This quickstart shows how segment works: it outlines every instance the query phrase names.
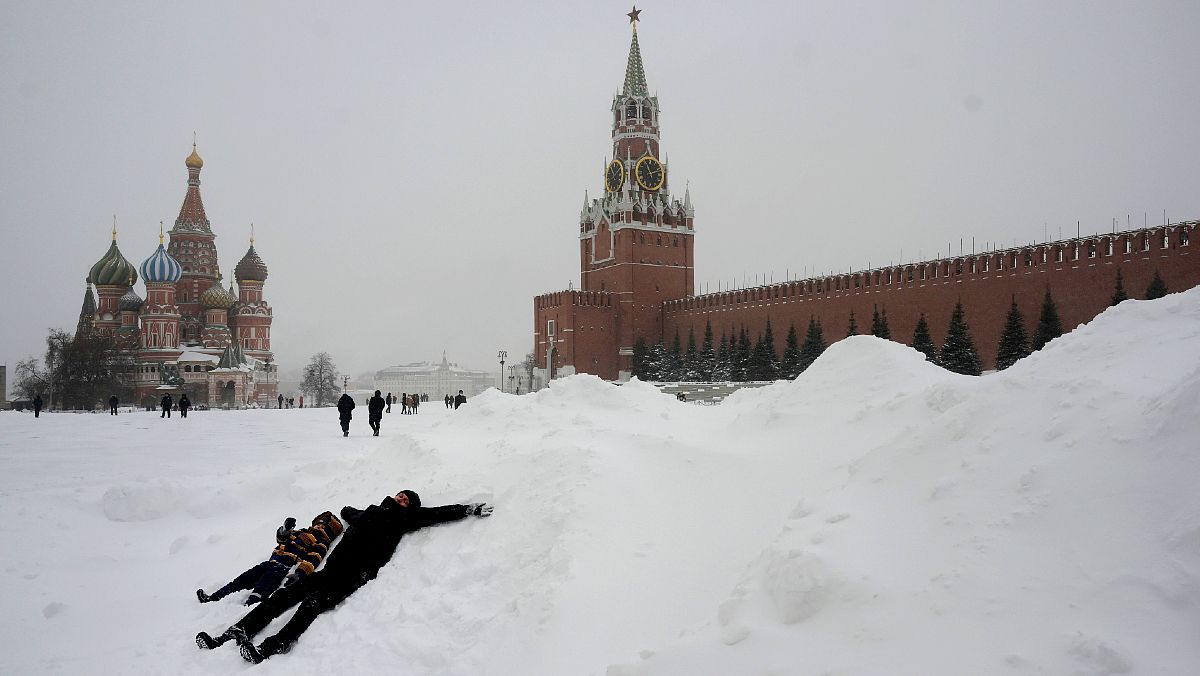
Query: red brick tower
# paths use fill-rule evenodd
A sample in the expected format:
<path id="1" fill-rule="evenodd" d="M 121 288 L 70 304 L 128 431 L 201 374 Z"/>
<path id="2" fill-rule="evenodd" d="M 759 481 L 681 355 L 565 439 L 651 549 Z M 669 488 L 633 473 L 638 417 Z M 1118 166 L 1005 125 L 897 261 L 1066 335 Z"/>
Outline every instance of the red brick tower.
<path id="1" fill-rule="evenodd" d="M 182 267 L 182 275 L 176 286 L 176 298 L 180 315 L 180 343 L 199 343 L 205 324 L 205 313 L 199 297 L 217 280 L 217 252 L 215 246 L 215 235 L 206 216 L 200 192 L 200 172 L 204 164 L 193 143 L 193 151 L 185 161 L 189 176 L 184 200 L 170 235 L 169 253 Z"/>
<path id="2" fill-rule="evenodd" d="M 233 322 L 236 343 L 241 346 L 247 355 L 263 361 L 270 361 L 274 358 L 271 352 L 270 331 L 273 316 L 271 307 L 263 298 L 263 287 L 268 275 L 267 267 L 255 250 L 254 238 L 252 234 L 249 249 L 235 267 L 235 276 L 239 289 L 239 296 L 234 311 L 236 318 Z"/>
<path id="3" fill-rule="evenodd" d="M 691 296 L 694 288 L 693 229 L 694 211 L 688 191 L 681 202 L 670 197 L 667 162 L 660 158 L 660 105 L 647 88 L 637 32 L 638 10 L 628 14 L 633 28 L 623 88 L 614 98 L 610 109 L 612 155 L 603 173 L 604 197 L 592 201 L 585 196 L 578 230 L 582 289 L 544 294 L 534 299 L 534 351 L 538 364 L 538 377 L 543 380 L 573 373 L 590 373 L 613 381 L 630 377 L 634 344 L 640 337 L 653 344 L 663 337 L 663 302 Z"/>

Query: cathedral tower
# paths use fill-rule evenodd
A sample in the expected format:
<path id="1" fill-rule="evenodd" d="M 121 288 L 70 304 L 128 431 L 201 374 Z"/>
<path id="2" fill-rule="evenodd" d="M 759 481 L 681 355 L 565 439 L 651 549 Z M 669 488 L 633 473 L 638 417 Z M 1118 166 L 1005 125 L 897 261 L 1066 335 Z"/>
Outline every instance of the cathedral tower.
<path id="1" fill-rule="evenodd" d="M 200 190 L 200 173 L 204 164 L 193 143 L 193 150 L 184 162 L 188 172 L 187 190 L 178 216 L 170 233 L 169 253 L 182 266 L 182 274 L 176 286 L 176 299 L 181 317 L 180 324 L 180 343 L 199 343 L 205 324 L 205 312 L 200 300 L 201 295 L 217 280 L 217 252 L 215 246 L 215 235 L 206 216 Z"/>
<path id="2" fill-rule="evenodd" d="M 134 267 L 120 252 L 117 242 L 117 231 L 115 223 L 112 232 L 112 242 L 107 252 L 89 271 L 88 281 L 95 285 L 98 297 L 95 319 L 93 329 L 104 335 L 115 336 L 121 324 L 120 315 L 120 299 L 137 280 L 137 273 Z"/>
<path id="3" fill-rule="evenodd" d="M 142 263 L 141 272 L 146 285 L 147 297 L 140 307 L 141 325 L 141 343 L 143 358 L 154 361 L 171 361 L 179 354 L 181 318 L 177 297 L 177 287 L 182 275 L 182 266 L 165 249 L 160 225 L 160 242 L 154 253 Z"/>
<path id="4" fill-rule="evenodd" d="M 235 268 L 235 276 L 240 291 L 235 310 L 234 330 L 236 334 L 236 343 L 243 348 L 248 355 L 261 360 L 268 361 L 272 360 L 270 334 L 273 316 L 272 309 L 263 297 L 263 287 L 268 275 L 267 267 L 255 249 L 253 234 L 250 239 L 250 247 Z"/>

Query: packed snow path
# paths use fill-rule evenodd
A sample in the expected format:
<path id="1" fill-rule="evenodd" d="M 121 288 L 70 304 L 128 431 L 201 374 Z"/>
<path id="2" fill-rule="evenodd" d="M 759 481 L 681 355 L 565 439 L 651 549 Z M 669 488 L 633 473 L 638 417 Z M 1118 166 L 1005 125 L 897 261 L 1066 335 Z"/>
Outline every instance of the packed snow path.
<path id="1" fill-rule="evenodd" d="M 578 674 L 1195 674 L 1200 657 L 1200 307 L 1200 289 L 1152 302 L 1126 302 L 1004 372 L 974 379 L 943 372 L 903 345 L 861 336 L 837 343 L 798 381 L 740 392 L 718 406 L 687 405 L 640 382 L 618 387 L 584 376 L 558 381 L 548 390 L 522 397 L 489 392 L 450 412 L 434 397 L 416 416 L 384 415 L 382 437 L 370 437 L 363 410 L 343 439 L 332 408 L 200 413 L 164 421 L 156 413 L 0 415 L 1 673 L 227 673 Z M 277 524 L 293 515 L 303 524 L 323 510 L 373 502 L 411 487 L 428 503 L 494 501 L 496 516 L 444 525 L 407 536 L 378 578 L 315 622 L 292 651 L 251 668 L 231 647 L 199 652 L 191 640 L 197 631 L 219 631 L 243 614 L 244 593 L 200 606 L 193 590 L 213 589 L 269 554 Z"/>

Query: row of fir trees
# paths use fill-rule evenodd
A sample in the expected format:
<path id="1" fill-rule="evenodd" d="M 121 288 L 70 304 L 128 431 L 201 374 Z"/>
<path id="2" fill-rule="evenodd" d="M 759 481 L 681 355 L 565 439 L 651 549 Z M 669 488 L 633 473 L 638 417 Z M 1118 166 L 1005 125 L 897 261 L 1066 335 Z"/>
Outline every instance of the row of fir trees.
<path id="1" fill-rule="evenodd" d="M 768 317 L 764 331 L 752 339 L 744 326 L 734 335 L 724 333 L 715 341 L 711 322 L 707 323 L 700 343 L 690 329 L 685 346 L 678 331 L 669 345 L 662 342 L 650 344 L 640 337 L 635 344 L 632 359 L 633 374 L 642 380 L 661 382 L 767 381 L 794 378 L 807 369 L 828 346 L 821 321 L 811 317 L 802 343 L 794 324 L 789 327 L 782 358 L 776 354 L 773 325 Z M 925 315 L 921 313 L 910 344 L 933 363 L 953 372 L 968 375 L 981 375 L 982 361 L 972 339 L 963 308 L 960 302 L 955 305 L 942 346 L 938 348 L 933 342 Z M 1063 329 L 1054 300 L 1047 288 L 1036 327 L 1031 340 L 1025 328 L 1025 320 L 1014 299 L 1009 309 L 996 356 L 997 370 L 1004 370 L 1063 334 Z M 870 335 L 886 339 L 892 339 L 885 308 L 882 312 L 876 306 L 871 321 Z M 1149 300 L 1167 295 L 1167 288 L 1157 271 L 1144 296 Z M 1111 304 L 1115 305 L 1128 298 L 1119 269 Z M 859 334 L 856 316 L 851 310 L 846 332 L 846 337 Z"/>

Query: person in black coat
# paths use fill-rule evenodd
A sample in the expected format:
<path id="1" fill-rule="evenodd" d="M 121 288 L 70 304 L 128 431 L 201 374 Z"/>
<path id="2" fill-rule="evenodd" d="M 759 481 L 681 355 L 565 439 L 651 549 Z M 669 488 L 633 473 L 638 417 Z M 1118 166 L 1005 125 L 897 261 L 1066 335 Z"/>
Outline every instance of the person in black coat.
<path id="1" fill-rule="evenodd" d="M 485 503 L 455 504 L 429 508 L 420 508 L 420 498 L 414 491 L 405 490 L 363 510 L 348 506 L 341 510 L 342 520 L 348 525 L 341 541 L 327 558 L 324 568 L 275 593 L 257 606 L 215 639 L 204 631 L 196 635 L 196 644 L 203 649 L 215 648 L 232 639 L 238 643 L 243 658 L 255 664 L 274 655 L 288 652 L 299 637 L 321 613 L 334 608 L 354 592 L 376 577 L 380 568 L 390 560 L 401 538 L 406 534 L 428 526 L 461 519 L 471 515 L 482 517 L 490 516 L 493 508 Z M 255 646 L 252 639 L 277 617 L 297 604 L 298 610 L 279 632 Z"/>
<path id="2" fill-rule="evenodd" d="M 182 418 L 186 418 L 191 405 L 190 399 L 187 396 L 185 392 L 181 397 L 178 403 L 178 407 Z"/>
<path id="3" fill-rule="evenodd" d="M 389 391 L 385 399 L 387 407 L 385 412 L 389 413 L 391 412 L 391 408 L 393 401 L 393 397 Z"/>
<path id="4" fill-rule="evenodd" d="M 337 404 L 337 408 L 339 412 L 339 417 L 344 436 L 348 436 L 349 426 L 352 416 L 352 410 L 356 407 L 353 400 L 348 394 L 343 393 Z"/>
<path id="5" fill-rule="evenodd" d="M 110 415 L 118 415 L 118 410 L 119 400 L 116 395 L 111 395 L 109 401 L 110 411 Z"/>
<path id="6" fill-rule="evenodd" d="M 467 399 L 463 393 L 463 390 L 460 389 L 458 393 L 454 398 L 453 402 L 455 411 L 462 405 L 466 403 Z"/>
<path id="7" fill-rule="evenodd" d="M 173 399 L 170 393 L 165 393 L 160 402 L 162 412 L 159 418 L 170 418 L 172 405 L 173 405 Z"/>
<path id="8" fill-rule="evenodd" d="M 373 436 L 379 436 L 381 421 L 385 403 L 380 390 L 375 390 L 374 395 L 368 402 L 369 424 L 373 430 Z"/>
<path id="9" fill-rule="evenodd" d="M 40 412 L 43 407 L 43 401 L 40 395 L 41 394 L 37 394 L 32 402 L 35 415 L 35 418 L 40 417 Z"/>

